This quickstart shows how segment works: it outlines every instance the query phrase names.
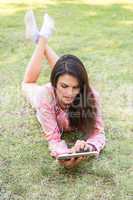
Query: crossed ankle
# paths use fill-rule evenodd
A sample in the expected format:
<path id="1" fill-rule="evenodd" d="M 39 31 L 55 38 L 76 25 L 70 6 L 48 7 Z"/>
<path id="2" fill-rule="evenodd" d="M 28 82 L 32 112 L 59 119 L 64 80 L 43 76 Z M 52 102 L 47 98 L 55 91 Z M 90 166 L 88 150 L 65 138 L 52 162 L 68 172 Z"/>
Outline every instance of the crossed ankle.
<path id="1" fill-rule="evenodd" d="M 52 36 L 54 29 L 54 20 L 46 13 L 44 16 L 44 21 L 42 27 L 40 31 L 40 35 L 48 39 Z"/>
<path id="2" fill-rule="evenodd" d="M 26 12 L 25 16 L 25 20 L 26 34 L 26 38 L 31 40 L 35 43 L 37 44 L 39 40 L 39 39 L 41 36 L 45 38 L 47 40 L 52 36 L 54 29 L 54 20 L 46 13 L 44 16 L 44 21 L 41 29 L 39 33 L 38 27 L 36 23 L 36 20 L 34 14 L 32 10 L 31 10 L 27 12 Z"/>

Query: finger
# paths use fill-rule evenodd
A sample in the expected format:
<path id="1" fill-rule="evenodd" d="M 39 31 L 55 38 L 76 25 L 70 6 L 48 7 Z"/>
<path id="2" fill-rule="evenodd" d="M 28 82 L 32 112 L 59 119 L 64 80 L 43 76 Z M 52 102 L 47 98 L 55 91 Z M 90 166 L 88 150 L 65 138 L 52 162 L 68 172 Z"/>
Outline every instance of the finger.
<path id="1" fill-rule="evenodd" d="M 63 160 L 58 160 L 57 158 L 57 160 L 60 164 L 64 164 L 66 162 Z"/>
<path id="2" fill-rule="evenodd" d="M 85 160 L 87 158 L 85 156 L 81 156 L 80 159 L 81 160 Z"/>
<path id="3" fill-rule="evenodd" d="M 81 141 L 82 140 L 77 140 L 75 144 L 76 145 L 78 145 Z"/>
<path id="4" fill-rule="evenodd" d="M 76 160 L 79 158 L 72 158 L 69 163 L 71 166 L 74 166 L 76 162 Z"/>
<path id="5" fill-rule="evenodd" d="M 71 153 L 71 148 L 69 148 L 67 153 Z"/>
<path id="6" fill-rule="evenodd" d="M 64 160 L 64 163 L 68 164 L 73 162 L 74 160 L 74 158 L 70 158 L 72 159 Z"/>
<path id="7" fill-rule="evenodd" d="M 75 162 L 75 158 L 71 158 L 70 162 L 71 160 L 71 163 Z"/>
<path id="8" fill-rule="evenodd" d="M 78 149 L 78 145 L 73 145 L 75 146 L 70 149 L 72 149 L 72 153 L 76 153 L 77 149 Z"/>
<path id="9" fill-rule="evenodd" d="M 85 147 L 86 142 L 82 140 L 80 141 L 78 140 L 75 145 L 76 151 L 76 152 L 80 152 L 80 151 L 84 150 L 84 145 Z"/>
<path id="10" fill-rule="evenodd" d="M 77 162 L 78 158 L 72 158 L 70 162 L 64 165 L 67 167 L 71 168 L 77 165 L 79 162 Z"/>
<path id="11" fill-rule="evenodd" d="M 86 156 L 82 156 L 82 160 L 87 160 L 87 157 Z"/>
<path id="12" fill-rule="evenodd" d="M 76 152 L 79 153 L 84 151 L 84 144 L 81 144 L 81 145 L 77 147 Z"/>
<path id="13" fill-rule="evenodd" d="M 71 149 L 71 153 L 76 153 L 76 151 L 75 147 L 72 147 Z"/>
<path id="14" fill-rule="evenodd" d="M 50 154 L 51 156 L 56 158 L 57 157 L 57 153 L 55 152 L 50 152 Z"/>
<path id="15" fill-rule="evenodd" d="M 58 162 L 61 166 L 65 166 L 66 164 L 66 162 L 64 161 L 57 160 Z"/>
<path id="16" fill-rule="evenodd" d="M 80 157 L 76 159 L 75 162 L 76 165 L 80 163 L 82 161 L 82 157 Z"/>
<path id="17" fill-rule="evenodd" d="M 76 153 L 80 152 L 80 146 L 79 145 L 75 147 L 75 151 Z"/>
<path id="18" fill-rule="evenodd" d="M 85 143 L 81 143 L 80 148 L 82 150 L 84 150 L 86 144 Z"/>
<path id="19" fill-rule="evenodd" d="M 72 168 L 73 167 L 75 163 L 75 159 L 73 158 L 68 161 L 64 163 L 64 166 L 68 168 Z"/>
<path id="20" fill-rule="evenodd" d="M 87 158 L 86 156 L 81 156 L 78 160 L 77 162 L 80 162 L 88 159 Z"/>
<path id="21" fill-rule="evenodd" d="M 84 151 L 90 151 L 90 147 L 87 143 L 84 148 Z"/>
<path id="22" fill-rule="evenodd" d="M 72 164 L 71 160 L 66 160 L 68 161 L 65 160 L 63 161 L 59 161 L 59 164 L 65 167 L 72 167 L 73 164 Z"/>
<path id="23" fill-rule="evenodd" d="M 84 140 L 76 140 L 78 141 L 74 144 L 76 145 L 80 145 L 86 143 Z"/>

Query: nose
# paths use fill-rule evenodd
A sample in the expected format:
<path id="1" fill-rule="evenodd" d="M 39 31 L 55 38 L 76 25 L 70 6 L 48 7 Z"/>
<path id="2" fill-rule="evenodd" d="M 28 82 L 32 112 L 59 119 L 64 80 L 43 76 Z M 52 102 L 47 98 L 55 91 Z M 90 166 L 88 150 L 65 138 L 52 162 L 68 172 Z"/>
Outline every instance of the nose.
<path id="1" fill-rule="evenodd" d="M 67 93 L 67 97 L 72 97 L 73 95 L 73 88 L 68 88 Z"/>

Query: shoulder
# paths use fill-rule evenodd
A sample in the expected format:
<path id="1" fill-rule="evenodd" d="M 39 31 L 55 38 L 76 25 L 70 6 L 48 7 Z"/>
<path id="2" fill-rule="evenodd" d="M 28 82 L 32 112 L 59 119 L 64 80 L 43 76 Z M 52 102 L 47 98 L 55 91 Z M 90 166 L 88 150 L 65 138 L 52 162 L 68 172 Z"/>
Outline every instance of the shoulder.
<path id="1" fill-rule="evenodd" d="M 39 87 L 38 93 L 36 97 L 36 101 L 35 104 L 36 102 L 36 107 L 39 107 L 43 105 L 44 104 L 51 105 L 53 104 L 55 100 L 54 89 L 50 82 L 49 83 L 42 85 Z"/>
<path id="2" fill-rule="evenodd" d="M 100 97 L 100 95 L 98 91 L 93 87 L 91 87 L 89 92 L 88 93 L 88 98 L 95 98 L 97 101 Z"/>
<path id="3" fill-rule="evenodd" d="M 91 89 L 94 96 L 97 100 L 100 98 L 100 95 L 98 91 L 93 87 Z"/>
<path id="4" fill-rule="evenodd" d="M 40 86 L 39 95 L 43 97 L 44 97 L 48 94 L 49 94 L 53 95 L 54 91 L 53 87 L 50 82 L 49 82 L 45 84 Z"/>
<path id="5" fill-rule="evenodd" d="M 88 96 L 88 98 L 92 98 L 95 102 L 98 108 L 99 108 L 101 104 L 101 100 L 100 93 L 93 87 L 91 87 L 91 92 Z"/>
<path id="6" fill-rule="evenodd" d="M 101 99 L 100 94 L 93 86 L 92 90 L 92 94 L 93 93 L 96 104 L 98 114 L 101 118 Z"/>

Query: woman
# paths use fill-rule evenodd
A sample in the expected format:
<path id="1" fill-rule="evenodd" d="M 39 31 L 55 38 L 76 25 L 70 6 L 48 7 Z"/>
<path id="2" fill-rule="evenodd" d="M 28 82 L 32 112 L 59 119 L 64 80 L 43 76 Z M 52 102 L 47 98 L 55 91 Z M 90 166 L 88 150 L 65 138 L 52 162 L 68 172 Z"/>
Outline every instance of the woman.
<path id="1" fill-rule="evenodd" d="M 103 130 L 103 124 L 99 110 L 99 104 L 98 95 L 90 85 L 88 78 L 87 73 L 83 64 L 76 56 L 72 55 L 64 55 L 59 58 L 56 54 L 48 45 L 48 40 L 51 36 L 54 29 L 54 23 L 53 19 L 46 14 L 44 16 L 44 22 L 39 33 L 33 12 L 28 10 L 25 17 L 26 31 L 26 37 L 33 40 L 37 45 L 32 57 L 27 67 L 22 85 L 22 89 L 23 93 L 27 99 L 36 110 L 36 114 L 37 118 L 41 125 L 43 130 L 43 135 L 48 142 L 50 151 L 52 156 L 56 158 L 60 154 L 72 152 L 91 151 L 97 151 L 99 154 L 105 145 L 105 138 Z M 63 131 L 76 131 L 78 130 L 83 132 L 85 136 L 83 140 L 77 140 L 74 145 L 70 150 L 66 145 L 65 141 L 62 140 L 61 135 Z M 46 84 L 41 86 L 37 84 L 37 80 L 39 76 L 41 69 L 41 63 L 46 58 L 52 70 L 50 80 L 50 82 Z M 77 159 L 73 158 L 67 161 L 59 161 L 60 164 L 64 166 L 69 168 L 73 167 L 86 158 L 81 157 Z"/>

